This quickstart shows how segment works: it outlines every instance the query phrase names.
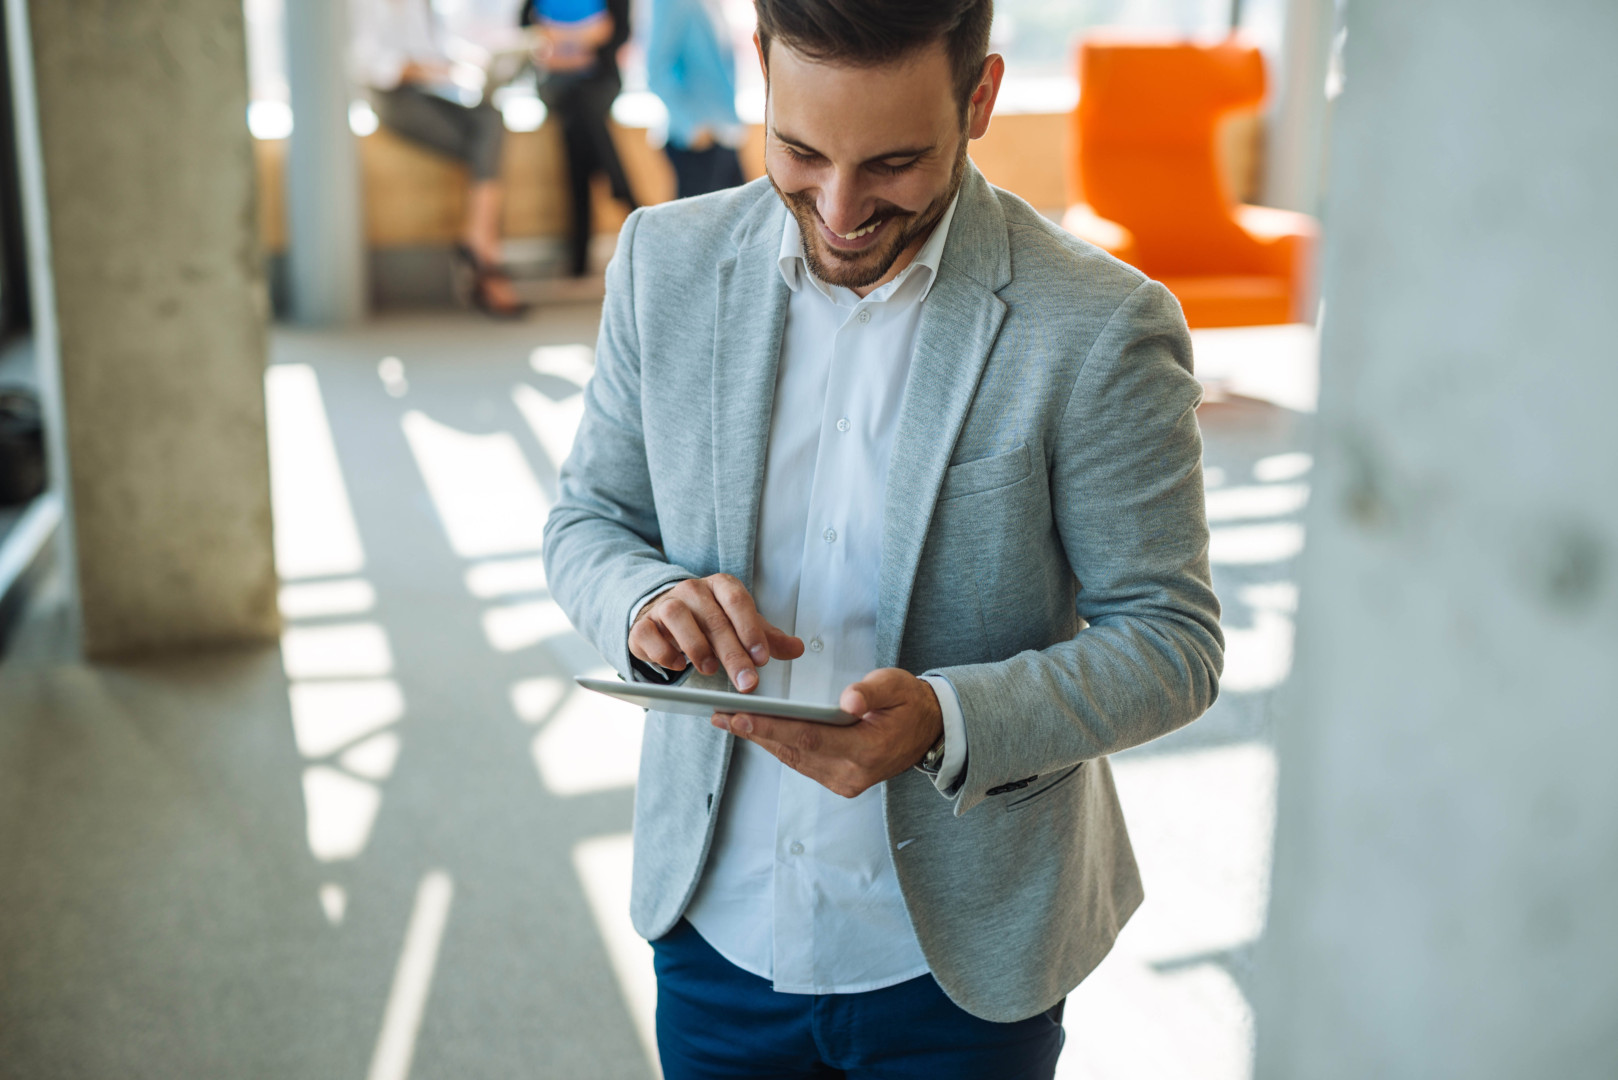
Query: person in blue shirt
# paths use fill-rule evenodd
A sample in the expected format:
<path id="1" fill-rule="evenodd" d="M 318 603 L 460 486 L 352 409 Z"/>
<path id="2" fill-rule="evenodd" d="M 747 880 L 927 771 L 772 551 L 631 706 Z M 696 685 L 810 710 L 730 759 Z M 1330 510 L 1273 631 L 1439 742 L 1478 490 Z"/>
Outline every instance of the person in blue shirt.
<path id="1" fill-rule="evenodd" d="M 593 62 L 595 49 L 612 36 L 613 25 L 604 0 L 534 0 L 535 25 L 541 30 L 546 50 L 546 65 L 551 70 L 580 70 Z"/>
<path id="2" fill-rule="evenodd" d="M 668 132 L 665 151 L 675 171 L 678 197 L 684 198 L 742 184 L 744 180 L 737 152 L 745 132 L 735 110 L 736 80 L 731 34 L 720 0 L 653 0 L 651 29 L 646 58 L 649 88 L 661 98 L 668 110 Z"/>
<path id="3" fill-rule="evenodd" d="M 638 207 L 606 122 L 622 84 L 616 54 L 630 36 L 630 0 L 525 0 L 520 24 L 539 27 L 542 39 L 534 59 L 541 72 L 538 94 L 559 123 L 566 155 L 571 202 L 570 271 L 575 278 L 586 274 L 593 226 L 591 179 L 597 172 L 606 174 L 613 196 L 632 210 Z"/>

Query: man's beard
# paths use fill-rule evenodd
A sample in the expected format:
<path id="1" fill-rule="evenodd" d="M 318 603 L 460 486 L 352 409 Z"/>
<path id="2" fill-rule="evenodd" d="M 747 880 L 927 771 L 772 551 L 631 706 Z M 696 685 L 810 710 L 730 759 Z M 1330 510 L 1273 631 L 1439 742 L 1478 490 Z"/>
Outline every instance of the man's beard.
<path id="1" fill-rule="evenodd" d="M 958 152 L 946 190 L 920 211 L 904 211 L 890 203 L 879 203 L 869 221 L 883 219 L 885 235 L 878 244 L 867 250 L 847 254 L 826 243 L 820 233 L 819 218 L 812 197 L 801 193 L 786 194 L 770 177 L 772 185 L 799 225 L 804 256 L 812 274 L 826 284 L 848 288 L 861 288 L 875 284 L 886 276 L 901 254 L 919 237 L 927 235 L 941 220 L 964 180 L 968 141 L 963 130 Z"/>

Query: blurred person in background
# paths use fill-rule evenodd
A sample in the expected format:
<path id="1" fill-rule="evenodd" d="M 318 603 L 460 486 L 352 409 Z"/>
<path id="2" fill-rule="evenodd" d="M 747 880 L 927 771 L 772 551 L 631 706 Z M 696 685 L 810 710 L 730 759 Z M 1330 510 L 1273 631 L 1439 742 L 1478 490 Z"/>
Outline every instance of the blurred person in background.
<path id="1" fill-rule="evenodd" d="M 665 151 L 677 178 L 677 197 L 685 198 L 743 184 L 744 180 L 737 150 L 746 134 L 735 109 L 736 85 L 734 56 L 729 25 L 723 10 L 723 0 L 653 0 L 650 38 L 647 53 L 648 86 L 663 100 L 669 114 Z"/>
<path id="2" fill-rule="evenodd" d="M 571 199 L 570 273 L 577 278 L 586 274 L 593 223 L 590 180 L 598 171 L 607 174 L 613 196 L 635 210 L 637 205 L 607 126 L 607 117 L 622 85 L 616 54 L 630 36 L 629 0 L 532 0 L 522 8 L 521 24 L 537 28 L 541 40 L 533 55 L 540 69 L 539 96 L 561 126 L 566 155 Z"/>
<path id="3" fill-rule="evenodd" d="M 612 38 L 615 23 L 607 13 L 605 0 L 534 0 L 534 24 L 541 34 L 537 45 L 546 68 L 553 72 L 580 71 L 591 66 L 596 48 Z"/>
<path id="4" fill-rule="evenodd" d="M 508 318 L 522 315 L 528 307 L 518 300 L 502 262 L 501 226 L 504 192 L 499 173 L 504 134 L 503 117 L 483 92 L 484 72 L 465 58 L 479 49 L 474 39 L 491 23 L 486 9 L 497 3 L 502 15 L 498 23 L 508 28 L 516 6 L 509 0 L 472 0 L 440 12 L 430 0 L 351 0 L 352 53 L 358 82 L 368 88 L 370 101 L 381 125 L 397 135 L 466 164 L 471 174 L 471 186 L 459 241 L 454 248 L 464 298 L 491 316 Z"/>

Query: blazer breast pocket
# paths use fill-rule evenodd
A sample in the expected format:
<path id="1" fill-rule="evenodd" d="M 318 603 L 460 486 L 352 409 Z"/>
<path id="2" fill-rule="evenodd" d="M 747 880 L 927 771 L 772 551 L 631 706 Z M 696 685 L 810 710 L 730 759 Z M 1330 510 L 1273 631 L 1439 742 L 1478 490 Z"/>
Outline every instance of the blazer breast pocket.
<path id="1" fill-rule="evenodd" d="M 1013 485 L 1028 476 L 1031 470 L 1030 455 L 1026 444 L 1021 444 L 1014 450 L 949 466 L 946 470 L 939 496 L 940 501 L 993 490 Z"/>

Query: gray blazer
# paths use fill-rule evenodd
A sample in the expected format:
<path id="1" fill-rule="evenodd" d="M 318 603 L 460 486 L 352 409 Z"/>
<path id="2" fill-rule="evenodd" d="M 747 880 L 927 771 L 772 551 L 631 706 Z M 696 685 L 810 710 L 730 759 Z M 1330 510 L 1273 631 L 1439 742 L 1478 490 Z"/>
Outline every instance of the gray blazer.
<path id="1" fill-rule="evenodd" d="M 1099 963 L 1144 895 L 1105 755 L 1161 736 L 1201 715 L 1215 698 L 1224 651 L 1211 585 L 1191 344 L 1177 301 L 1159 284 L 1053 225 L 970 168 L 923 318 L 893 447 L 885 504 L 875 663 L 947 676 L 961 699 L 970 750 L 964 781 L 951 799 L 915 770 L 884 784 L 888 837 L 911 922 L 937 982 L 964 1009 L 992 1021 L 1015 1021 L 1052 1007 Z M 578 627 L 625 677 L 657 677 L 626 651 L 630 606 L 664 583 L 725 571 L 749 583 L 788 290 L 776 265 L 785 209 L 765 181 L 635 212 L 624 226 L 609 272 L 595 374 L 585 391 L 585 413 L 544 538 L 552 594 Z M 649 713 L 636 802 L 632 918 L 639 933 L 655 939 L 676 924 L 698 884 L 724 791 L 733 738 L 698 719 Z"/>

